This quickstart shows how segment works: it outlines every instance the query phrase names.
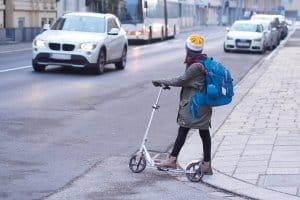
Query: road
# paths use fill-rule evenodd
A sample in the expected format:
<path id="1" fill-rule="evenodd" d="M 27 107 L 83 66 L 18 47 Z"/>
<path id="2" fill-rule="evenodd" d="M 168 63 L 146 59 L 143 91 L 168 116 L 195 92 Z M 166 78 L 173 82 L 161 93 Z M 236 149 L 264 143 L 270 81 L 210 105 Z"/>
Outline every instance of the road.
<path id="1" fill-rule="evenodd" d="M 122 71 L 116 71 L 112 65 L 108 65 L 104 75 L 97 76 L 80 69 L 68 69 L 50 66 L 45 73 L 35 73 L 30 66 L 31 60 L 31 52 L 27 50 L 0 54 L 0 182 L 0 199 L 61 199 L 61 195 L 68 199 L 224 199 L 215 194 L 220 191 L 201 184 L 189 183 L 185 177 L 174 176 L 182 181 L 175 181 L 174 177 L 161 172 L 146 169 L 142 174 L 132 174 L 128 168 L 128 162 L 131 155 L 138 149 L 145 131 L 158 90 L 151 84 L 150 80 L 180 75 L 185 69 L 183 63 L 185 50 L 184 43 L 188 33 L 179 34 L 176 39 L 148 45 L 138 45 L 130 46 L 128 53 L 128 61 L 126 69 Z M 176 117 L 179 92 L 179 88 L 173 88 L 169 91 L 164 91 L 160 101 L 160 108 L 155 116 L 147 145 L 149 149 L 161 152 L 167 152 L 175 139 L 177 130 Z M 252 67 L 268 54 L 224 53 L 222 44 L 225 30 L 219 28 L 219 32 L 204 30 L 206 38 L 205 52 L 223 62 L 232 72 L 236 85 Z M 68 195 L 75 195 L 77 198 L 67 198 Z"/>

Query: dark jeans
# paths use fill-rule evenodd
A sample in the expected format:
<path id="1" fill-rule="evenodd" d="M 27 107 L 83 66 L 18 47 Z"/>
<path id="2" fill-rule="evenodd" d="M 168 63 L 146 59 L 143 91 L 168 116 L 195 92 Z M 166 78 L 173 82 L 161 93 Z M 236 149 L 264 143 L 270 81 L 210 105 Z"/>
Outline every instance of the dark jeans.
<path id="1" fill-rule="evenodd" d="M 202 140 L 204 157 L 204 161 L 207 162 L 211 160 L 211 139 L 209 129 L 203 129 L 205 130 L 199 129 L 199 134 Z M 178 134 L 174 144 L 173 149 L 171 153 L 171 156 L 177 157 L 182 147 L 183 146 L 190 128 L 182 127 L 180 126 L 178 130 Z"/>

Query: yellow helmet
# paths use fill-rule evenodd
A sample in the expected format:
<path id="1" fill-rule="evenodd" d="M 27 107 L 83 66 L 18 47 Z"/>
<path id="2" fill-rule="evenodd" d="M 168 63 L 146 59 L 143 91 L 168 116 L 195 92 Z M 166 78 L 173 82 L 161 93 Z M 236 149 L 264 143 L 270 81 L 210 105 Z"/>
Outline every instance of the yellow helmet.
<path id="1" fill-rule="evenodd" d="M 201 35 L 197 34 L 193 33 L 195 34 L 191 34 L 187 39 L 186 42 L 186 46 L 187 50 L 194 51 L 192 52 L 197 52 L 201 53 L 203 49 L 204 43 L 204 39 Z"/>

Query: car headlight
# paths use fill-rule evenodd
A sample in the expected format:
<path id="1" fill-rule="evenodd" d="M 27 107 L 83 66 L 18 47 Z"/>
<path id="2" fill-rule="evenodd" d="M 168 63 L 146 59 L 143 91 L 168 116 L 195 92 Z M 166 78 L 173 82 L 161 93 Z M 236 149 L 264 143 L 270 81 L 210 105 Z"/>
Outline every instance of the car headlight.
<path id="1" fill-rule="evenodd" d="M 229 40 L 233 40 L 235 38 L 228 36 L 226 36 L 226 39 Z"/>
<path id="2" fill-rule="evenodd" d="M 46 44 L 47 43 L 43 40 L 38 39 L 34 40 L 34 45 L 39 48 L 45 48 Z"/>
<path id="3" fill-rule="evenodd" d="M 97 45 L 93 43 L 81 43 L 80 45 L 80 49 L 87 51 L 90 51 L 95 49 Z"/>
<path id="4" fill-rule="evenodd" d="M 254 40 L 254 41 L 259 42 L 263 41 L 262 40 L 262 38 L 257 38 L 255 39 Z"/>

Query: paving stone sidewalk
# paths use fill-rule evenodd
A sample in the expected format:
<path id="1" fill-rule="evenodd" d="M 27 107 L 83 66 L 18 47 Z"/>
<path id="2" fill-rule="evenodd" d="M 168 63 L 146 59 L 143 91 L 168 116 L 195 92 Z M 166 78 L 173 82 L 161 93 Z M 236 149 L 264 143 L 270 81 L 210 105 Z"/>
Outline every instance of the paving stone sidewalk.
<path id="1" fill-rule="evenodd" d="M 235 88 L 236 93 L 234 105 L 230 109 L 232 109 L 224 123 L 216 130 L 212 139 L 213 149 L 213 166 L 216 173 L 212 176 L 204 177 L 204 181 L 210 184 L 238 194 L 256 199 L 300 199 L 300 92 L 300 29 L 295 29 L 287 39 L 281 45 L 273 56 L 268 58 L 255 69 L 250 72 Z M 196 155 L 199 159 L 199 154 L 202 150 L 202 146 L 198 133 L 195 131 L 188 140 L 179 158 L 182 165 L 184 165 Z M 229 109 L 225 107 L 215 109 L 214 115 Z"/>

